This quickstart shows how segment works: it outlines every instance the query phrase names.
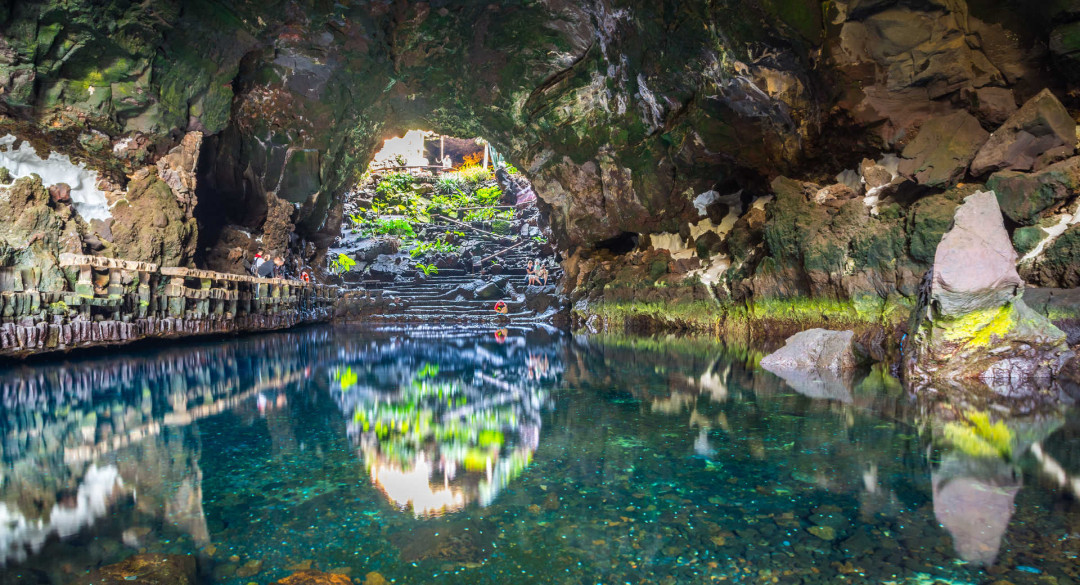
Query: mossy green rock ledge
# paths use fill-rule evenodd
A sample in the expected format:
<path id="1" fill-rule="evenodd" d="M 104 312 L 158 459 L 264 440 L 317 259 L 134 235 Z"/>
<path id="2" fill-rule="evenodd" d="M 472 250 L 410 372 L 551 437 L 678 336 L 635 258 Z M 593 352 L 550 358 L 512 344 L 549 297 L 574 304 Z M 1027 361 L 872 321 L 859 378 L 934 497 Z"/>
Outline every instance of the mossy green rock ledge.
<path id="1" fill-rule="evenodd" d="M 905 346 L 905 373 L 911 381 L 978 379 L 988 382 L 1020 381 L 1053 378 L 1072 356 L 1066 342 L 1066 335 L 1045 317 L 1028 307 L 1023 300 L 1023 282 L 1016 273 L 1016 254 L 1005 230 L 997 200 L 992 192 L 980 192 L 967 197 L 956 212 L 953 225 L 938 246 L 932 273 L 920 297 L 920 306 L 913 318 L 910 337 Z"/>

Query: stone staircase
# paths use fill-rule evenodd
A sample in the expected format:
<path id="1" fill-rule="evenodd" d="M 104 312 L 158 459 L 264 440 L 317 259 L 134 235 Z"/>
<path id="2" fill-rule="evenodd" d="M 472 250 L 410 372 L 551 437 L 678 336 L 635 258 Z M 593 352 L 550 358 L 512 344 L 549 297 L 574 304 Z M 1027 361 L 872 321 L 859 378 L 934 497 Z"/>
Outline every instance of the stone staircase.
<path id="1" fill-rule="evenodd" d="M 495 264 L 489 260 L 479 265 L 438 267 L 438 272 L 426 276 L 421 270 L 410 268 L 395 276 L 383 278 L 366 278 L 351 285 L 343 303 L 346 318 L 376 322 L 489 324 L 502 324 L 550 321 L 559 310 L 561 302 L 556 292 L 556 284 L 563 273 L 550 258 L 543 256 L 545 246 L 520 234 L 523 228 L 514 222 L 520 233 L 504 236 L 479 233 L 448 222 L 434 222 L 425 228 L 431 232 L 458 231 L 466 233 L 465 242 L 474 255 L 484 259 L 499 252 Z M 549 272 L 546 286 L 528 285 L 527 265 L 529 261 L 539 259 L 547 262 Z M 508 314 L 495 313 L 494 306 L 499 300 L 507 305 Z M 444 266 L 448 261 L 439 259 Z"/>

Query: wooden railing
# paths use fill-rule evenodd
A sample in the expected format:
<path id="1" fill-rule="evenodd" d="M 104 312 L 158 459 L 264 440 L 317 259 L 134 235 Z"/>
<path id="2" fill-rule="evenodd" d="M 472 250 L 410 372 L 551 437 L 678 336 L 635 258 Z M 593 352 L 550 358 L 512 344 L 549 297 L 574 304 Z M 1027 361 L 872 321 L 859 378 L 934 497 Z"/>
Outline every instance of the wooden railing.
<path id="1" fill-rule="evenodd" d="M 178 267 L 160 267 L 156 264 L 76 254 L 60 254 L 59 265 L 76 282 L 64 286 L 64 290 L 39 290 L 42 274 L 39 268 L 0 268 L 0 354 L 23 354 L 100 343 L 123 342 L 145 337 L 278 328 L 305 321 L 329 319 L 339 294 L 337 286 L 277 278 L 265 278 Z"/>

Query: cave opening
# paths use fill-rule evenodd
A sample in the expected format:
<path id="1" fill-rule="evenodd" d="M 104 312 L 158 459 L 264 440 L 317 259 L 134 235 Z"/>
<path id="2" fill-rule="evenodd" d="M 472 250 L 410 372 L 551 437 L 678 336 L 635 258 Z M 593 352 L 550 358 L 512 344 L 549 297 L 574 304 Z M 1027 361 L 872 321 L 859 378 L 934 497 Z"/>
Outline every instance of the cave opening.
<path id="1" fill-rule="evenodd" d="M 485 139 L 456 137 L 422 129 L 412 129 L 385 139 L 354 187 L 344 195 L 341 228 L 326 256 L 326 271 L 347 289 L 367 291 L 393 290 L 403 304 L 438 314 L 448 307 L 437 307 L 421 302 L 431 290 L 446 289 L 460 311 L 486 311 L 486 299 L 505 298 L 512 303 L 506 310 L 527 310 L 521 293 L 529 286 L 554 285 L 560 271 L 548 223 L 538 204 L 536 193 L 528 179 Z"/>
<path id="2" fill-rule="evenodd" d="M 637 248 L 640 240 L 640 235 L 634 232 L 622 232 L 616 236 L 597 242 L 594 246 L 596 250 L 605 250 L 617 256 L 626 254 Z"/>

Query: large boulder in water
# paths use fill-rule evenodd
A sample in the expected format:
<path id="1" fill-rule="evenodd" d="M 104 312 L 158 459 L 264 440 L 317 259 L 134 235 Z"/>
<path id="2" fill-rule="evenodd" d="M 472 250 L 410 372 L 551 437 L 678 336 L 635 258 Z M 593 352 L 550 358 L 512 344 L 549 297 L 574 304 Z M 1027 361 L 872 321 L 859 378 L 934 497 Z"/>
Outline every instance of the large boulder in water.
<path id="1" fill-rule="evenodd" d="M 1070 357 L 1065 334 L 1044 317 L 1028 307 L 1022 300 L 1024 286 L 1015 269 L 1016 254 L 1006 233 L 997 200 L 991 192 L 978 192 L 966 198 L 956 212 L 953 225 L 938 245 L 929 287 L 924 288 L 911 328 L 911 338 L 905 349 L 905 373 L 912 380 L 948 380 L 978 378 L 986 381 L 1005 380 L 1019 381 L 1053 377 Z"/>
<path id="2" fill-rule="evenodd" d="M 971 173 L 976 176 L 1000 170 L 1030 170 L 1040 164 L 1040 157 L 1062 159 L 1074 153 L 1077 141 L 1075 121 L 1054 94 L 1047 89 L 1029 100 L 992 134 L 976 155 L 971 165 Z"/>
<path id="3" fill-rule="evenodd" d="M 851 402 L 850 388 L 852 375 L 860 362 L 853 341 L 854 331 L 834 331 L 822 329 L 810 329 L 798 333 L 788 338 L 784 347 L 764 357 L 760 362 L 761 367 L 781 377 L 798 392 L 810 397 L 840 400 L 846 402 Z"/>

